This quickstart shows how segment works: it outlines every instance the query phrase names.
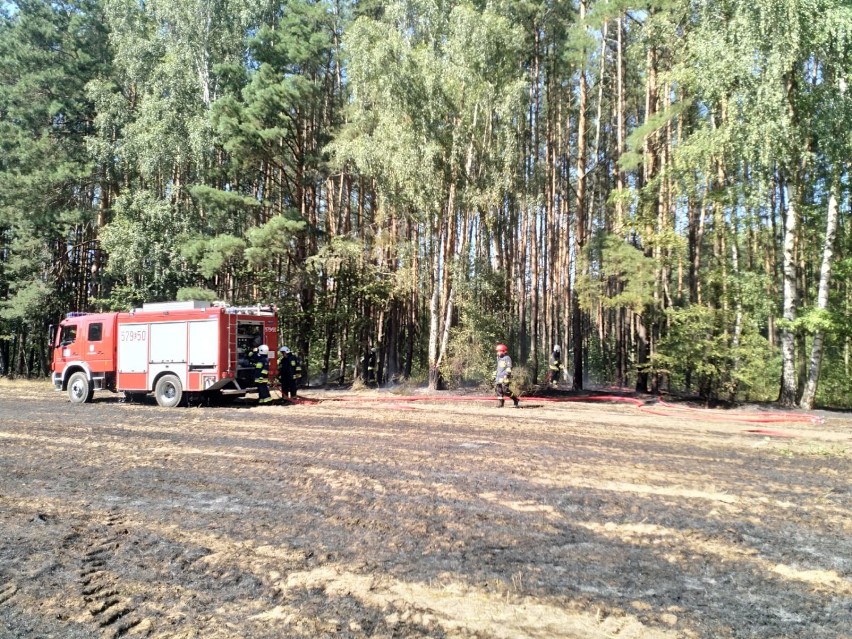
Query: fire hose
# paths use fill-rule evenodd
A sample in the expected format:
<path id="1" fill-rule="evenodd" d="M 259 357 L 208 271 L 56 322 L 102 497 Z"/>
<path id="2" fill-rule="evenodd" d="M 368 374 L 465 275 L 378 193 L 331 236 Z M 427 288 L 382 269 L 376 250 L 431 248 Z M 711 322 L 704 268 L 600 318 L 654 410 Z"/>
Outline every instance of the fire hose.
<path id="1" fill-rule="evenodd" d="M 593 402 L 628 404 L 647 414 L 669 417 L 689 415 L 704 421 L 729 423 L 734 422 L 753 424 L 824 424 L 824 418 L 810 414 L 793 412 L 774 412 L 770 413 L 729 411 L 722 413 L 709 409 L 678 405 L 658 399 L 645 400 L 637 397 L 601 394 L 597 395 L 561 397 L 545 396 L 525 396 L 521 398 L 522 402 L 544 403 Z M 447 395 L 372 396 L 355 396 L 351 395 L 324 400 L 350 404 L 393 404 L 396 409 L 411 410 L 406 404 L 418 402 L 492 402 L 493 398 L 489 396 L 473 395 Z M 750 433 L 781 437 L 795 437 L 786 433 L 758 428 L 745 431 Z"/>

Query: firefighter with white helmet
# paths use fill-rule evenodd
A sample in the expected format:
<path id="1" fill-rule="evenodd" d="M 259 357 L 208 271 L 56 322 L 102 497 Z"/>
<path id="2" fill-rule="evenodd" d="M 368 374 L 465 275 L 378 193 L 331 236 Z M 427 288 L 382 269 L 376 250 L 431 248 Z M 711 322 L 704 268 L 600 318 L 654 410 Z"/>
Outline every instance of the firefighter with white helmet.
<path id="1" fill-rule="evenodd" d="M 495 346 L 497 357 L 497 364 L 495 376 L 495 386 L 498 402 L 498 407 L 503 408 L 506 394 L 512 399 L 515 408 L 519 408 L 519 401 L 518 396 L 514 394 L 510 387 L 512 372 L 512 362 L 511 358 L 508 354 L 508 347 L 504 344 L 500 343 Z"/>
<path id="2" fill-rule="evenodd" d="M 279 348 L 278 369 L 279 380 L 281 388 L 282 397 L 286 399 L 296 399 L 298 388 L 302 378 L 302 368 L 301 363 L 297 355 L 290 350 L 286 345 Z"/>
<path id="3" fill-rule="evenodd" d="M 265 404 L 273 401 L 269 390 L 269 360 L 268 362 L 269 348 L 267 344 L 261 344 L 252 350 L 252 358 L 255 371 L 254 382 L 257 389 L 260 404 Z"/>
<path id="4" fill-rule="evenodd" d="M 547 376 L 550 386 L 557 387 L 561 378 L 562 365 L 561 360 L 561 347 L 557 343 L 553 348 L 549 361 L 549 368 Z"/>

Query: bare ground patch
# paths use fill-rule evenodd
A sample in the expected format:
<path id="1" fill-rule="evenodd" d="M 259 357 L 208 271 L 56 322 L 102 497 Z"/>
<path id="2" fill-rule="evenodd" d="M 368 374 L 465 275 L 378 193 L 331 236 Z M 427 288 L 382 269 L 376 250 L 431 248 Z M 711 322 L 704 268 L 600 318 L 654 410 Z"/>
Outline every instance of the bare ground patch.
<path id="1" fill-rule="evenodd" d="M 325 402 L 311 406 L 168 409 L 102 400 L 76 407 L 45 384 L 0 384 L 0 637 L 420 637 L 835 638 L 852 636 L 852 494 L 849 487 L 852 420 L 831 414 L 822 426 L 803 423 L 770 426 L 766 436 L 734 412 L 649 414 L 630 406 L 526 403 L 525 410 L 497 409 L 488 404 L 434 402 L 406 404 L 391 396 L 386 403 Z"/>

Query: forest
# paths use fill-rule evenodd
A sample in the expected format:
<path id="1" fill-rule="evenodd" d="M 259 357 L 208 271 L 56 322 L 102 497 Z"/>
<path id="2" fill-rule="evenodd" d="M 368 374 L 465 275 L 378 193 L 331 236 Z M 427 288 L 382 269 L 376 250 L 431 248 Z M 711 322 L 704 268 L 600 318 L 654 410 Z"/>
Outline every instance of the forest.
<path id="1" fill-rule="evenodd" d="M 852 406 L 852 179 L 852 4 L 841 0 L 21 0 L 0 2 L 0 375 L 37 377 L 50 374 L 49 326 L 71 311 L 129 310 L 144 303 L 185 298 L 278 306 L 283 340 L 304 357 L 313 383 L 348 383 L 360 375 L 359 358 L 376 347 L 382 383 L 425 383 L 434 389 L 484 382 L 492 372 L 495 341 L 508 343 L 518 374 L 531 384 L 543 380 L 553 345 L 561 344 L 566 388 L 612 387 L 700 396 L 709 401 L 773 401 L 802 408 Z"/>

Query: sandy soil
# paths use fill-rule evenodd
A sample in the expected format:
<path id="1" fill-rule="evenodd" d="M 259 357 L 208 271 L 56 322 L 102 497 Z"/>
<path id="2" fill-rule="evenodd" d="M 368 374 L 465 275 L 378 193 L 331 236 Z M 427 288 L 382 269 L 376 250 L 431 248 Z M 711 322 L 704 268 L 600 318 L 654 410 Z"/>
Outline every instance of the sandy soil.
<path id="1" fill-rule="evenodd" d="M 0 384 L 0 637 L 225 637 L 700 638 L 852 638 L 852 417 L 828 414 L 825 424 L 754 425 L 739 412 L 672 411 L 656 415 L 628 405 L 523 403 L 522 411 L 469 402 L 337 402 L 331 394 L 305 393 L 326 400 L 317 405 L 163 409 L 155 405 L 121 404 L 111 395 L 77 407 L 46 384 Z"/>

